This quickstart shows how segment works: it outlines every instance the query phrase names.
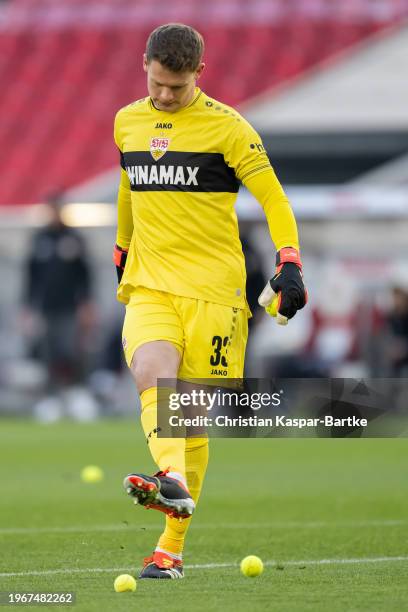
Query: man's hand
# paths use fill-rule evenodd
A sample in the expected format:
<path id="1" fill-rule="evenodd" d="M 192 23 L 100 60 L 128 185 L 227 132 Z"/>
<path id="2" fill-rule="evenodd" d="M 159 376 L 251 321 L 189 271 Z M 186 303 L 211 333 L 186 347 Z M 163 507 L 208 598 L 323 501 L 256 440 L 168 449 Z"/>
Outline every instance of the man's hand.
<path id="1" fill-rule="evenodd" d="M 122 278 L 126 263 L 127 256 L 128 250 L 122 248 L 116 244 L 115 245 L 113 251 L 113 261 L 116 267 L 117 274 L 118 278 L 118 282 L 120 283 Z"/>
<path id="2" fill-rule="evenodd" d="M 278 251 L 276 258 L 276 269 L 275 274 L 265 287 L 258 299 L 259 305 L 263 306 L 271 316 L 276 316 L 277 323 L 281 325 L 286 325 L 291 318 L 295 315 L 297 311 L 304 307 L 307 301 L 307 291 L 303 283 L 302 266 L 299 253 L 295 248 L 290 247 L 286 247 Z"/>

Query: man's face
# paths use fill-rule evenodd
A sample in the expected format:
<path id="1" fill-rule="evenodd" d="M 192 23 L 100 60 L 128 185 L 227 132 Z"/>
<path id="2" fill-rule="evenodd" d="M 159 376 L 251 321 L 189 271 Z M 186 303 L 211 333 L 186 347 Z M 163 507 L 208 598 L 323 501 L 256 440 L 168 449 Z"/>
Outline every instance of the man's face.
<path id="1" fill-rule="evenodd" d="M 187 71 L 178 73 L 173 72 L 163 66 L 156 59 L 148 63 L 145 55 L 143 65 L 144 69 L 147 74 L 147 85 L 149 94 L 153 102 L 155 107 L 159 110 L 172 113 L 176 112 L 185 106 L 189 104 L 193 97 L 197 79 L 201 74 L 204 67 L 203 62 L 199 65 L 198 69 L 194 72 Z"/>

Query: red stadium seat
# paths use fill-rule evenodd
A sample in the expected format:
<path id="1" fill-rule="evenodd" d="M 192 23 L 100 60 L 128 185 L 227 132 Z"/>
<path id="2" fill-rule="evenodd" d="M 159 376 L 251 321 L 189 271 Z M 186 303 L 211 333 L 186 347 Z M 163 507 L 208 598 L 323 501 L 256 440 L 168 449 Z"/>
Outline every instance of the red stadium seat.
<path id="1" fill-rule="evenodd" d="M 149 25 L 117 24 L 91 25 L 78 21 L 77 27 L 71 24 L 47 28 L 28 27 L 11 31 L 0 31 L 0 122 L 2 175 L 8 178 L 0 182 L 0 203 L 35 203 L 57 186 L 69 187 L 107 169 L 117 162 L 117 153 L 112 138 L 112 121 L 118 108 L 146 94 L 145 76 L 142 70 L 142 56 L 150 29 Z M 264 24 L 261 19 L 227 23 L 225 19 L 215 23 L 195 24 L 203 34 L 206 42 L 205 59 L 207 66 L 200 84 L 212 96 L 234 105 L 300 73 L 320 60 L 357 42 L 378 29 L 381 25 L 373 21 L 358 23 L 325 19 L 315 20 L 299 12 Z M 201 0 L 190 0 L 183 3 L 199 15 L 203 8 Z M 10 0 L 10 4 L 24 6 L 27 12 L 38 0 Z M 210 6 L 213 16 L 229 10 L 228 3 Z M 86 7 L 82 0 L 71 0 L 66 6 Z M 114 0 L 105 0 L 97 5 L 99 12 Z M 241 11 L 249 11 L 249 3 L 242 0 Z M 129 4 L 116 0 L 118 9 Z M 22 173 L 31 179 L 22 181 Z"/>

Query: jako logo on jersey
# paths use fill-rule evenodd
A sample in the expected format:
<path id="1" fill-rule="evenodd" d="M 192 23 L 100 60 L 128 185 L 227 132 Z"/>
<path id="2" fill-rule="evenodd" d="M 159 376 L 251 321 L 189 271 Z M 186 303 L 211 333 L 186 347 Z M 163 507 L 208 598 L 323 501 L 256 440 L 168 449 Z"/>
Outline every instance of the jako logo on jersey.
<path id="1" fill-rule="evenodd" d="M 152 137 L 150 143 L 150 152 L 154 160 L 156 161 L 162 157 L 166 152 L 169 146 L 170 139 L 166 138 L 162 138 Z"/>
<path id="2" fill-rule="evenodd" d="M 171 129 L 173 127 L 171 122 L 167 123 L 165 123 L 157 122 L 155 128 L 158 129 L 156 128 L 165 129 Z"/>
<path id="3" fill-rule="evenodd" d="M 155 165 L 150 166 L 146 165 L 142 166 L 127 166 L 125 168 L 132 186 L 150 184 L 190 185 L 198 186 L 196 175 L 198 174 L 199 167 L 164 165 L 157 166 Z"/>

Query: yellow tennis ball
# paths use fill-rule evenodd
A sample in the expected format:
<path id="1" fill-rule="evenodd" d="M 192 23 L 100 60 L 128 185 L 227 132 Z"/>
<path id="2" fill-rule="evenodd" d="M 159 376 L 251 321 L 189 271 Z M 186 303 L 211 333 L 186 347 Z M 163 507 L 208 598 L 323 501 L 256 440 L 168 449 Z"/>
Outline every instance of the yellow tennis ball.
<path id="1" fill-rule="evenodd" d="M 124 574 L 116 577 L 114 584 L 114 590 L 119 593 L 122 592 L 132 592 L 136 591 L 137 585 L 136 581 L 134 577 L 128 574 Z"/>
<path id="2" fill-rule="evenodd" d="M 81 478 L 83 482 L 90 483 L 97 483 L 103 480 L 104 476 L 103 470 L 99 467 L 94 465 L 88 465 L 81 470 Z"/>
<path id="3" fill-rule="evenodd" d="M 240 566 L 241 571 L 244 576 L 249 577 L 255 577 L 261 574 L 264 568 L 262 560 L 258 557 L 254 555 L 249 555 L 242 560 Z"/>
<path id="4" fill-rule="evenodd" d="M 278 313 L 278 309 L 279 295 L 277 295 L 269 306 L 265 307 L 266 312 L 271 316 L 274 317 L 276 317 Z"/>

